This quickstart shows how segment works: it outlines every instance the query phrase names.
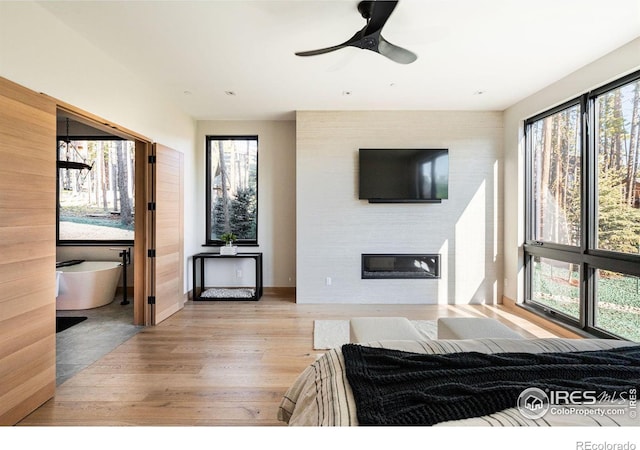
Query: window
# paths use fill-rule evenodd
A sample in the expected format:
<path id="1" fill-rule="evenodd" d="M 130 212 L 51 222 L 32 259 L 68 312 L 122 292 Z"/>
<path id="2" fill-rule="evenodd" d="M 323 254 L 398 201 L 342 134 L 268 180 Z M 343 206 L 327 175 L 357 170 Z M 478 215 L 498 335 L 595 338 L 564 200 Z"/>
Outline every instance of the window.
<path id="1" fill-rule="evenodd" d="M 572 317 L 579 318 L 579 288 L 580 282 L 579 267 L 571 263 L 544 258 L 536 256 L 532 258 L 531 300 L 541 305 L 543 305 Z"/>
<path id="2" fill-rule="evenodd" d="M 72 244 L 112 244 L 117 243 L 132 244 L 134 237 L 134 170 L 135 146 L 134 142 L 111 137 L 107 138 L 58 139 L 58 180 L 57 187 L 58 211 L 57 241 L 59 245 Z"/>
<path id="3" fill-rule="evenodd" d="M 225 233 L 231 232 L 237 237 L 236 244 L 241 245 L 257 245 L 257 216 L 258 136 L 206 136 L 206 202 L 207 206 L 206 217 L 206 245 L 222 245 L 221 236 Z"/>
<path id="4" fill-rule="evenodd" d="M 595 294 L 596 299 L 595 322 L 596 327 L 608 330 L 621 337 L 635 341 L 640 343 L 640 311 L 638 298 L 640 294 L 640 277 L 633 276 L 605 270 L 596 270 Z"/>
<path id="5" fill-rule="evenodd" d="M 640 341 L 640 135 L 640 72 L 637 72 L 525 121 L 527 167 L 526 234 L 525 253 L 526 275 L 525 304 L 560 321 L 596 335 L 618 337 Z"/>
<path id="6" fill-rule="evenodd" d="M 580 130 L 579 124 L 580 114 L 580 105 L 571 105 L 553 114 L 532 122 L 530 131 L 533 160 L 533 191 L 534 233 L 535 239 L 569 245 L 579 245 L 580 231 L 580 210 L 581 200 L 580 183 L 581 179 Z"/>
<path id="7" fill-rule="evenodd" d="M 597 155 L 597 249 L 636 254 L 640 251 L 640 174 L 638 170 L 639 163 L 640 123 L 640 79 L 605 92 L 595 98 L 595 121 L 597 132 L 595 143 Z"/>

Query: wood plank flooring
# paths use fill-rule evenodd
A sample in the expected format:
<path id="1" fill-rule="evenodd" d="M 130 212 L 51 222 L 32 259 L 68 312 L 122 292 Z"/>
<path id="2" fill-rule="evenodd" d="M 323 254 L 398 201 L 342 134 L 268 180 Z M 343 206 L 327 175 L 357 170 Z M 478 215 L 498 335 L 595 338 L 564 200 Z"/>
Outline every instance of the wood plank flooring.
<path id="1" fill-rule="evenodd" d="M 527 337 L 551 337 L 556 335 L 500 307 L 462 305 L 297 305 L 292 297 L 267 294 L 258 302 L 187 302 L 184 308 L 159 325 L 146 328 L 105 356 L 56 388 L 56 396 L 19 423 L 25 426 L 97 426 L 120 425 L 145 426 L 195 425 L 216 426 L 282 426 L 277 420 L 277 410 L 281 397 L 302 370 L 322 353 L 312 349 L 314 319 L 346 319 L 359 316 L 403 316 L 413 320 L 427 320 L 445 316 L 471 316 L 496 318 Z"/>

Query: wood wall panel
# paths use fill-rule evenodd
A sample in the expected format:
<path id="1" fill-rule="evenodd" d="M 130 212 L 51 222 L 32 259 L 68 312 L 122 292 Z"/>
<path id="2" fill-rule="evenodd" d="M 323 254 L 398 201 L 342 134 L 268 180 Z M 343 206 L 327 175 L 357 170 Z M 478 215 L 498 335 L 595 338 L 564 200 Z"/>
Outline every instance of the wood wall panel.
<path id="1" fill-rule="evenodd" d="M 0 253 L 2 257 L 0 266 L 0 425 L 13 425 L 51 397 L 55 390 L 55 250 L 56 116 L 56 104 L 51 99 L 24 88 L 0 77 Z"/>
<path id="2" fill-rule="evenodd" d="M 136 155 L 135 162 L 135 193 L 135 211 L 145 211 L 136 215 L 135 221 L 133 258 L 135 262 L 133 266 L 134 272 L 134 325 L 147 325 L 151 323 L 150 316 L 147 306 L 147 298 L 151 293 L 151 280 L 147 277 L 148 263 L 147 254 L 151 240 L 149 216 L 150 212 L 147 209 L 147 203 L 149 199 L 150 183 L 148 158 L 150 154 L 151 143 L 137 139 L 135 139 L 135 148 Z"/>
<path id="3" fill-rule="evenodd" d="M 166 147 L 156 144 L 155 149 L 156 158 L 155 195 L 156 206 L 155 217 L 155 247 L 156 251 L 155 266 L 155 295 L 156 299 L 154 323 L 159 323 L 183 307 L 184 299 L 183 293 L 184 251 L 183 225 L 184 207 L 184 162 L 182 153 Z"/>
<path id="4" fill-rule="evenodd" d="M 19 294 L 25 292 L 27 289 L 16 290 L 18 293 L 11 298 L 12 301 L 8 301 L 0 302 L 0 316 L 5 320 L 17 317 L 22 314 L 28 313 L 33 310 L 45 306 L 49 306 L 50 301 L 47 297 L 48 293 L 50 290 L 50 286 L 44 286 L 40 289 L 31 291 L 26 294 Z"/>
<path id="5" fill-rule="evenodd" d="M 25 386 L 25 380 L 30 377 L 30 373 L 47 373 L 52 369 L 51 364 L 51 357 L 47 350 L 49 343 L 46 339 L 39 339 L 31 345 L 23 346 L 17 351 L 12 352 L 7 359 L 7 364 L 0 369 L 0 374 L 5 382 L 0 387 L 0 402 L 6 402 L 8 396 L 15 396 L 19 391 L 20 386 L 23 390 Z M 17 370 L 12 370 L 12 367 L 17 367 Z"/>
<path id="6" fill-rule="evenodd" d="M 30 219 L 30 223 L 33 225 L 50 225 L 50 213 L 48 210 L 42 211 L 38 209 L 18 208 L 7 207 L 7 209 L 1 206 L 3 213 L 0 217 L 0 227 L 9 227 L 19 225 L 24 222 L 21 216 L 28 215 Z"/>

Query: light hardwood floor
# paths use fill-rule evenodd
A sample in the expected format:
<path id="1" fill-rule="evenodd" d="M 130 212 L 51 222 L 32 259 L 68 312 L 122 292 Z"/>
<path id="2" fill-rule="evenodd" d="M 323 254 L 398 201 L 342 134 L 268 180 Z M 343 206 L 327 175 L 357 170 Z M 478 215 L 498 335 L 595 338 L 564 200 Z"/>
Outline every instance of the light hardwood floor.
<path id="1" fill-rule="evenodd" d="M 413 320 L 427 320 L 445 316 L 494 317 L 527 337 L 553 337 L 553 333 L 537 326 L 499 306 L 443 305 L 297 305 L 292 297 L 265 294 L 259 302 L 187 302 L 183 309 L 159 325 L 145 329 L 96 362 L 56 388 L 55 397 L 21 421 L 19 425 L 80 425 L 95 426 L 118 425 L 149 425 L 264 426 L 284 425 L 277 421 L 277 410 L 281 397 L 302 370 L 322 353 L 313 350 L 313 320 L 318 319 L 346 319 L 359 316 L 403 316 Z"/>

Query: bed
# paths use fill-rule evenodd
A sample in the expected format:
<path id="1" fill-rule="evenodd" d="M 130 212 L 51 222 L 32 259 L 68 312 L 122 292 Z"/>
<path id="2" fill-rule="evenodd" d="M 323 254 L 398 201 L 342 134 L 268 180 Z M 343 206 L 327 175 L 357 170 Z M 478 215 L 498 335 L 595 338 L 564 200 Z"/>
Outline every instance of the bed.
<path id="1" fill-rule="evenodd" d="M 640 426 L 636 411 L 635 402 L 629 402 L 629 395 L 634 400 L 640 380 L 640 364 L 634 359 L 620 370 L 626 370 L 625 380 L 604 381 L 605 385 L 598 394 L 597 409 L 584 407 L 577 411 L 564 407 L 560 412 L 533 418 L 524 416 L 513 401 L 513 407 L 498 407 L 497 411 L 485 414 L 481 410 L 477 415 L 451 420 L 438 420 L 426 423 L 420 422 L 424 416 L 404 422 L 386 422 L 389 418 L 382 418 L 380 423 L 374 423 L 378 414 L 375 401 L 367 403 L 376 394 L 371 394 L 372 380 L 364 381 L 370 383 L 363 390 L 353 372 L 352 353 L 373 354 L 376 362 L 378 356 L 390 357 L 394 360 L 407 355 L 411 361 L 419 360 L 422 365 L 427 358 L 448 358 L 449 365 L 452 358 L 470 355 L 481 358 L 510 358 L 514 356 L 530 358 L 552 357 L 567 358 L 601 355 L 618 359 L 618 355 L 629 355 L 633 358 L 640 358 L 640 345 L 633 342 L 604 339 L 565 339 L 561 338 L 527 339 L 495 339 L 400 341 L 381 341 L 358 345 L 351 344 L 327 351 L 301 373 L 282 398 L 277 418 L 291 426 L 333 426 L 388 425 L 483 426 L 567 426 L 576 425 L 599 426 Z M 563 375 L 569 384 L 574 383 L 574 369 Z M 602 378 L 597 378 L 593 376 L 589 383 L 601 382 Z M 524 380 L 522 386 L 531 386 L 530 380 Z M 621 393 L 613 391 L 621 386 L 625 389 Z M 360 373 L 369 373 L 374 369 L 367 368 Z M 355 383 L 357 400 L 350 379 Z M 486 399 L 482 403 L 493 403 L 492 398 Z M 607 399 L 602 393 L 615 394 Z M 402 398 L 406 393 L 395 393 Z M 527 368 L 526 373 L 531 373 L 533 369 Z M 591 373 L 590 365 L 586 372 Z M 491 373 L 496 371 L 492 366 Z"/>

